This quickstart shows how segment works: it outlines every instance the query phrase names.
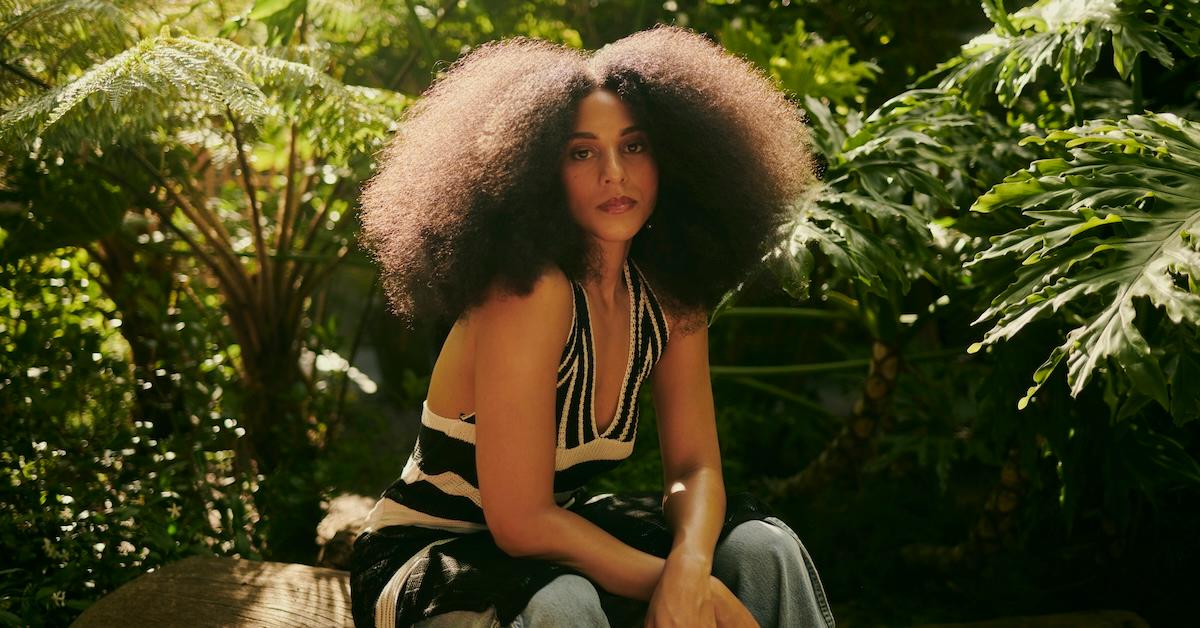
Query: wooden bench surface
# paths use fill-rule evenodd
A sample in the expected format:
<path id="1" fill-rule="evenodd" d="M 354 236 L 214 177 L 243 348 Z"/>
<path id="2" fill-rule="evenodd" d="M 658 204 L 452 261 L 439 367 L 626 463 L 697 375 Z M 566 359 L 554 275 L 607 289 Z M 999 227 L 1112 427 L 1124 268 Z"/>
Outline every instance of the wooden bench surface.
<path id="1" fill-rule="evenodd" d="M 349 574 L 345 571 L 294 564 L 213 557 L 189 557 L 132 580 L 90 606 L 72 625 L 81 627 L 102 626 L 163 626 L 353 626 L 350 601 Z"/>

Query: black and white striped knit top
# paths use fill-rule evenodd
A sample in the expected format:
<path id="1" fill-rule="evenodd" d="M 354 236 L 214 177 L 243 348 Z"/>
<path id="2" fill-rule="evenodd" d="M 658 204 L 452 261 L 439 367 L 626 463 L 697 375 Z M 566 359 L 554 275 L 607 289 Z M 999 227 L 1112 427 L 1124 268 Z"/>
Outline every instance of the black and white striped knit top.
<path id="1" fill-rule="evenodd" d="M 630 304 L 630 351 L 615 416 L 603 433 L 599 432 L 594 410 L 594 347 L 587 294 L 579 283 L 572 281 L 574 318 L 557 371 L 557 439 L 554 482 L 555 500 L 561 507 L 571 506 L 572 493 L 595 475 L 614 467 L 631 454 L 637 434 L 639 410 L 636 402 L 643 382 L 665 349 L 670 332 L 663 312 L 637 265 L 627 258 L 623 271 Z M 436 415 L 425 401 L 417 441 L 400 477 L 385 490 L 368 517 L 366 530 L 378 530 L 388 526 L 408 525 L 462 532 L 486 529 L 475 465 L 475 413 L 454 419 Z"/>

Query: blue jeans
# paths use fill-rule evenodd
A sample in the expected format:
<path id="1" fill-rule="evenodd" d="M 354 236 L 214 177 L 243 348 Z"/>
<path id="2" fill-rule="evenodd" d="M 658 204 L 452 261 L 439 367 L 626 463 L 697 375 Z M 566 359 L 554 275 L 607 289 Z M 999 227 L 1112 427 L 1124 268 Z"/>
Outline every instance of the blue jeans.
<path id="1" fill-rule="evenodd" d="M 766 521 L 748 521 L 734 528 L 715 548 L 712 574 L 726 585 L 748 609 L 762 628 L 833 628 L 835 622 L 822 585 L 811 558 L 794 531 L 777 518 L 768 517 Z M 608 628 L 609 624 L 601 606 L 597 591 L 590 581 L 580 575 L 562 575 L 537 592 L 522 612 L 507 628 L 555 628 L 559 627 Z M 493 612 L 452 611 L 417 622 L 416 628 L 501 628 Z"/>

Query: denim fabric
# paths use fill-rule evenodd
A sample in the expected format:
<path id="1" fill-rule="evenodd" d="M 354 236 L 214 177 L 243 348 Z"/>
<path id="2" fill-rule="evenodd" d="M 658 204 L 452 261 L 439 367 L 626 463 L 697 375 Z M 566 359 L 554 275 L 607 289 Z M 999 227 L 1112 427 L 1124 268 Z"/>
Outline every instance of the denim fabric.
<path id="1" fill-rule="evenodd" d="M 737 526 L 715 547 L 713 575 L 722 581 L 742 602 L 763 628 L 834 628 L 835 621 L 814 563 L 795 532 L 778 518 L 769 517 L 764 521 L 748 521 Z M 578 575 L 563 575 L 539 590 L 519 616 L 506 628 L 555 628 L 562 626 L 585 628 L 605 628 L 609 626 L 597 593 L 590 581 Z M 492 611 L 482 612 L 456 611 L 435 616 L 418 623 L 415 628 L 501 628 Z"/>
<path id="2" fill-rule="evenodd" d="M 789 628 L 796 627 L 833 628 L 835 622 L 813 561 L 795 533 L 779 519 L 770 516 L 764 521 L 747 521 L 736 528 L 715 548 L 713 574 L 729 588 L 747 608 L 762 628 Z"/>

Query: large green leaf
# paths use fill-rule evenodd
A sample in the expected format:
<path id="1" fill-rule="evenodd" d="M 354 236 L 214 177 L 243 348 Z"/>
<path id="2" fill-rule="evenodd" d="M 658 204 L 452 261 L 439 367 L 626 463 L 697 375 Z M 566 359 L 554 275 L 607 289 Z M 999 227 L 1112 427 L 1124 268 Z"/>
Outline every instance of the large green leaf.
<path id="1" fill-rule="evenodd" d="M 1164 310 L 1171 323 L 1196 327 L 1200 318 L 1200 125 L 1170 114 L 1135 115 L 1116 122 L 1103 120 L 1025 140 L 1059 150 L 1063 156 L 1036 161 L 1027 169 L 1011 175 L 978 200 L 972 209 L 979 212 L 1020 211 L 1033 223 L 992 239 L 991 247 L 970 263 L 974 264 L 1001 259 L 1022 261 L 1015 278 L 975 323 L 996 319 L 996 323 L 972 349 L 1013 337 L 1031 322 L 1061 312 L 1074 326 L 1034 375 L 1034 383 L 1018 404 L 1023 408 L 1065 357 L 1068 364 L 1067 380 L 1073 395 L 1078 395 L 1097 371 L 1111 362 L 1135 389 L 1169 409 L 1167 379 L 1159 365 L 1159 354 L 1183 350 L 1176 346 L 1151 347 L 1135 323 L 1135 301 L 1144 298 Z"/>
<path id="2" fill-rule="evenodd" d="M 792 221 L 786 225 L 776 257 L 779 276 L 787 291 L 798 296 L 807 289 L 807 278 L 817 263 L 814 254 L 821 251 L 832 267 L 834 279 L 848 279 L 861 290 L 891 301 L 906 293 L 912 280 L 937 256 L 930 225 L 939 213 L 955 215 L 979 194 L 966 173 L 979 169 L 980 148 L 987 149 L 1001 136 L 1003 127 L 984 113 L 969 111 L 954 90 L 910 90 L 886 102 L 864 119 L 852 114 L 842 123 L 824 102 L 810 97 L 805 100 L 813 131 L 813 142 L 827 162 L 821 188 L 798 203 Z"/>
<path id="3" fill-rule="evenodd" d="M 962 47 L 960 55 L 942 64 L 917 82 L 942 74 L 941 87 L 960 87 L 970 102 L 981 105 L 994 93 L 1002 105 L 1011 106 L 1042 73 L 1056 74 L 1060 82 L 1069 92 L 1094 70 L 1104 44 L 1111 42 L 1113 49 L 1113 65 L 1122 78 L 1128 79 L 1137 56 L 1144 53 L 1169 68 L 1175 61 L 1166 44 L 1170 43 L 1190 57 L 1200 54 L 1200 4 L 1197 0 L 1089 0 L 1044 0 L 1007 15 L 1000 2 L 985 2 L 986 13 L 996 24 L 991 30 L 974 38 Z"/>
<path id="4" fill-rule="evenodd" d="M 261 21 L 268 27 L 267 45 L 273 46 L 286 43 L 296 29 L 297 21 L 308 10 L 308 0 L 256 0 L 248 18 Z"/>

